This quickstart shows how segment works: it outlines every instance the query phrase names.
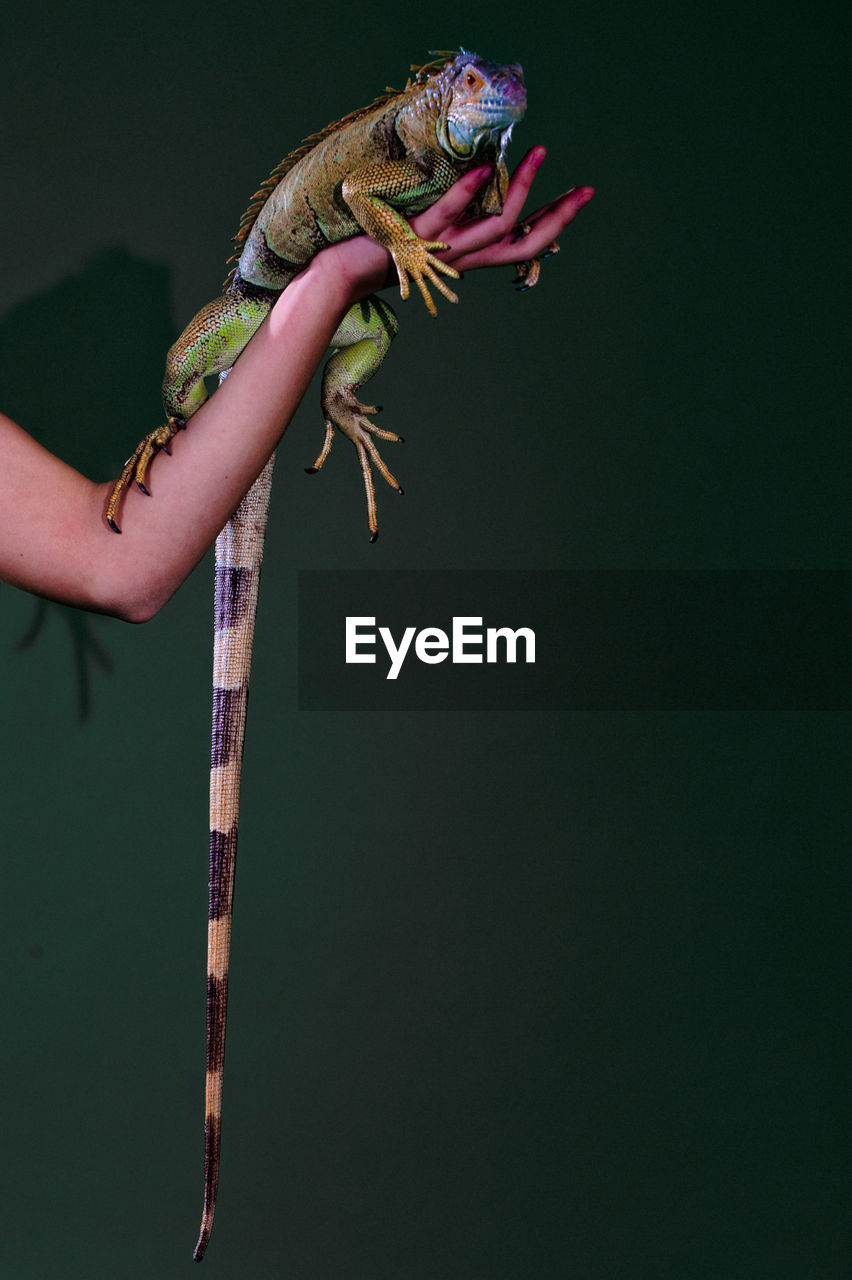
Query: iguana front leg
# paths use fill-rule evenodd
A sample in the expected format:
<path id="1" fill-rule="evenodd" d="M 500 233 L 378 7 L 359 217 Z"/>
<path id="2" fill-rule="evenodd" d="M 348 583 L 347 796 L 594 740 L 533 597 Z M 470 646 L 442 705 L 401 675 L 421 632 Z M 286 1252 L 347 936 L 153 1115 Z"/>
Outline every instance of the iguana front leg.
<path id="1" fill-rule="evenodd" d="M 425 241 L 415 233 L 399 209 L 409 207 L 415 212 L 429 204 L 450 187 L 459 175 L 448 162 L 438 159 L 428 174 L 409 157 L 403 160 L 382 162 L 356 170 L 345 179 L 342 185 L 342 195 L 358 222 L 369 235 L 391 253 L 397 270 L 402 298 L 407 299 L 409 292 L 409 277 L 414 280 L 431 315 L 438 314 L 427 284 L 431 283 L 448 301 L 457 302 L 457 297 L 442 281 L 439 274 L 458 279 L 461 273 L 434 256 L 434 252 L 448 248 L 447 243 Z"/>
<path id="2" fill-rule="evenodd" d="M 533 288 L 540 278 L 541 262 L 556 254 L 560 251 L 558 243 L 554 240 L 535 259 L 519 262 L 516 266 L 516 276 L 513 282 L 519 292 Z M 519 224 L 512 242 L 520 242 L 532 232 L 532 225 L 527 222 Z"/>

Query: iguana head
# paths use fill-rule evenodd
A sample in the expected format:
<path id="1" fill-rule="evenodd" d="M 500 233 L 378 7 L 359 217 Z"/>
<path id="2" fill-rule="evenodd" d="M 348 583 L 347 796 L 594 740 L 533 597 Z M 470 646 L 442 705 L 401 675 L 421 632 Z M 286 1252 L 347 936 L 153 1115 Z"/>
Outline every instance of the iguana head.
<path id="1" fill-rule="evenodd" d="M 441 83 L 442 107 L 438 129 L 439 142 L 444 149 L 459 159 L 471 157 L 485 140 L 496 144 L 498 152 L 502 152 L 509 138 L 514 123 L 523 116 L 526 106 L 526 94 L 521 66 L 515 63 L 505 65 L 487 61 L 463 50 L 446 65 L 437 78 Z"/>

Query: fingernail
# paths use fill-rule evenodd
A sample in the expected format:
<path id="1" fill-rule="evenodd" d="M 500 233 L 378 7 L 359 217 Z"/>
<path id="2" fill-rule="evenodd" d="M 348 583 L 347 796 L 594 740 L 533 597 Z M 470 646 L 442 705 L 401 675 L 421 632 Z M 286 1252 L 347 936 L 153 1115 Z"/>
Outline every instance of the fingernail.
<path id="1" fill-rule="evenodd" d="M 538 170 L 546 156 L 546 148 L 539 146 L 533 150 L 531 157 L 531 162 L 534 168 Z"/>
<path id="2" fill-rule="evenodd" d="M 592 188 L 588 188 L 579 199 L 579 207 L 582 207 L 590 202 L 595 194 L 595 190 Z"/>

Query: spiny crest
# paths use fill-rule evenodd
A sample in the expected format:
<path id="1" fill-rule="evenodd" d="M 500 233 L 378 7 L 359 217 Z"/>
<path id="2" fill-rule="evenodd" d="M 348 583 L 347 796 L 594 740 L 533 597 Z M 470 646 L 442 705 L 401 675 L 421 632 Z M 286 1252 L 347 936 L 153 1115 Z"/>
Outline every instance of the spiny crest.
<path id="1" fill-rule="evenodd" d="M 239 250 L 226 261 L 233 264 L 223 284 L 223 290 L 227 289 L 233 281 L 243 246 L 262 208 L 272 191 L 286 174 L 321 142 L 331 134 L 395 99 L 421 87 L 430 78 L 438 74 L 457 55 L 455 51 L 429 51 L 435 56 L 423 65 L 412 64 L 409 70 L 415 74 L 409 77 L 404 88 L 398 91 L 389 86 L 369 104 L 344 116 L 304 139 L 303 143 L 280 161 L 254 194 L 250 204 L 241 218 L 238 230 L 233 239 Z"/>

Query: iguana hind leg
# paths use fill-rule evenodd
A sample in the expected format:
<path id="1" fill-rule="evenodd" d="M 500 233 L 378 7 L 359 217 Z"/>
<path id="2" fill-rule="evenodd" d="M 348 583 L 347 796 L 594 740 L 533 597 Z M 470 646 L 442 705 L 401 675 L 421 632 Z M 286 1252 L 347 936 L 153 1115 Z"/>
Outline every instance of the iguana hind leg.
<path id="1" fill-rule="evenodd" d="M 122 532 L 115 519 L 122 495 L 134 480 L 142 493 L 149 496 L 149 491 L 145 484 L 149 463 L 158 451 L 169 453 L 168 445 L 176 432 L 184 427 L 185 423 L 182 419 L 170 417 L 167 422 L 144 437 L 125 463 L 120 476 L 113 487 L 106 510 L 106 520 L 112 530 L 117 533 Z"/>
<path id="2" fill-rule="evenodd" d="M 335 350 L 324 370 L 321 400 L 326 429 L 323 447 L 314 464 L 305 470 L 310 474 L 318 472 L 329 454 L 335 426 L 353 442 L 357 452 L 365 488 L 371 542 L 378 537 L 377 513 L 372 474 L 373 466 L 390 486 L 401 494 L 403 490 L 382 459 L 371 437 L 399 443 L 403 439 L 395 433 L 379 429 L 368 417 L 379 412 L 379 407 L 361 404 L 354 392 L 378 370 L 398 329 L 397 317 L 386 302 L 374 296 L 355 305 L 346 313 L 332 339 Z"/>
<path id="3" fill-rule="evenodd" d="M 146 479 L 150 462 L 158 451 L 168 452 L 169 442 L 208 397 L 204 379 L 230 368 L 269 312 L 275 299 L 274 295 L 249 298 L 235 292 L 229 292 L 211 302 L 200 311 L 169 350 L 163 387 L 163 397 L 168 421 L 144 437 L 127 461 L 111 493 L 106 512 L 107 522 L 115 532 L 121 532 L 115 517 L 123 494 L 133 481 L 147 495 Z"/>

